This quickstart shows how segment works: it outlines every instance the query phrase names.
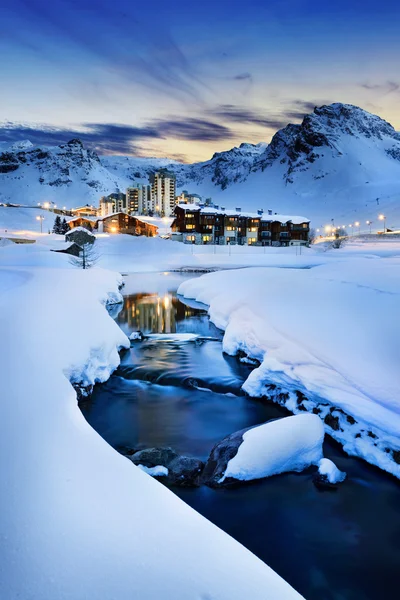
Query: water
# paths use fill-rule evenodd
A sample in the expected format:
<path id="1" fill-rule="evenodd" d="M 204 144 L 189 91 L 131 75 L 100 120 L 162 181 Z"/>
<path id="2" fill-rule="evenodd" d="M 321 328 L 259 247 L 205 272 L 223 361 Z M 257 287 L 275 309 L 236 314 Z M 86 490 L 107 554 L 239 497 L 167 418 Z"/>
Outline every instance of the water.
<path id="1" fill-rule="evenodd" d="M 397 574 L 400 563 L 400 489 L 398 481 L 358 459 L 347 457 L 335 443 L 327 439 L 324 453 L 349 475 L 336 492 L 320 492 L 313 486 L 311 473 L 285 474 L 234 489 L 216 490 L 205 487 L 190 489 L 177 488 L 173 491 L 195 509 L 238 540 L 273 568 L 309 600 L 379 600 L 397 598 Z M 222 353 L 220 332 L 209 323 L 204 306 L 193 303 L 187 308 L 176 298 L 175 290 L 184 276 L 169 274 L 127 277 L 125 306 L 115 319 L 128 334 L 139 328 L 145 333 L 175 333 L 192 332 L 215 339 L 202 342 L 162 342 L 150 339 L 136 344 L 123 358 L 121 366 L 108 382 L 96 387 L 92 399 L 81 408 L 90 424 L 116 449 L 171 446 L 180 453 L 205 459 L 214 443 L 236 430 L 287 415 L 285 410 L 273 404 L 264 404 L 241 395 L 240 387 L 252 368 Z"/>

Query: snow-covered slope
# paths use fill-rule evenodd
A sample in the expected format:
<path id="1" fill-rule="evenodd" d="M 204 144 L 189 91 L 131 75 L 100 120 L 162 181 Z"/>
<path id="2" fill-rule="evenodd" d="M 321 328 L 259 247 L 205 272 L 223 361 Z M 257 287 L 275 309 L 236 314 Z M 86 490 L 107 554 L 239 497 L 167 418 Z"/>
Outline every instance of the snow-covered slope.
<path id="1" fill-rule="evenodd" d="M 151 171 L 164 166 L 176 173 L 178 190 L 186 189 L 200 194 L 228 207 L 239 206 L 244 209 L 269 208 L 282 213 L 300 213 L 309 216 L 317 228 L 334 218 L 337 226 L 359 221 L 374 220 L 374 229 L 378 226 L 377 217 L 379 213 L 386 213 L 388 228 L 400 227 L 400 136 L 388 122 L 355 106 L 338 103 L 317 108 L 298 125 L 291 124 L 276 133 L 270 144 L 243 144 L 225 152 L 216 153 L 209 161 L 188 165 L 167 159 L 114 156 L 99 157 L 93 152 L 84 149 L 78 139 L 55 148 L 36 148 L 23 141 L 11 147 L 0 146 L 0 199 L 29 204 L 50 200 L 68 206 L 97 201 L 101 195 L 111 193 L 117 187 L 123 190 L 134 181 L 146 182 Z"/>

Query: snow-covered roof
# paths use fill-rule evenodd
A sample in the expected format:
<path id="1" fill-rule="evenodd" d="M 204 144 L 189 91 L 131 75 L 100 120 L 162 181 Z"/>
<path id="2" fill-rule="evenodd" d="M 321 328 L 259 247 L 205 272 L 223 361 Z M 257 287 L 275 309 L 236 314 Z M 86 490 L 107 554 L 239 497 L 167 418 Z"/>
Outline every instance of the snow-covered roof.
<path id="1" fill-rule="evenodd" d="M 87 233 L 87 234 L 93 236 L 91 237 L 96 237 L 94 234 L 84 227 L 79 226 L 70 230 L 70 231 L 66 233 L 67 236 L 73 233 L 81 231 Z"/>
<path id="2" fill-rule="evenodd" d="M 79 215 L 79 216 L 68 218 L 67 221 L 69 223 L 82 219 L 90 222 L 94 224 L 96 223 L 96 218 L 92 218 L 85 216 Z"/>
<path id="3" fill-rule="evenodd" d="M 241 211 L 230 209 L 224 209 L 212 207 L 202 207 L 196 204 L 190 204 L 180 203 L 176 206 L 187 212 L 199 212 L 202 214 L 223 214 L 227 216 L 237 216 L 249 218 L 257 218 L 262 221 L 273 222 L 277 221 L 282 223 L 291 222 L 295 224 L 307 223 L 311 220 L 301 216 L 293 216 L 277 214 L 277 213 L 271 215 L 266 213 L 261 214 L 245 211 Z"/>

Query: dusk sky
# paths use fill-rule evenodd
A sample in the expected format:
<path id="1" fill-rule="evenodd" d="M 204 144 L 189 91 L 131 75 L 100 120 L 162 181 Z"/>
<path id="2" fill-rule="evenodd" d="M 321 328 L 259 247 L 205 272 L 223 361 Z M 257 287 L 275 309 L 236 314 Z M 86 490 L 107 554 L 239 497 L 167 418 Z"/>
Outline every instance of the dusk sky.
<path id="1" fill-rule="evenodd" d="M 400 1 L 338 0 L 334 2 L 295 0 L 206 0 L 199 2 L 150 0 L 139 2 L 132 0 L 1 0 L 0 47 L 1 54 L 0 141 L 28 139 L 37 144 L 58 144 L 78 136 L 87 145 L 102 153 L 134 154 L 140 156 L 167 156 L 187 161 L 207 160 L 216 151 L 228 149 L 244 141 L 255 143 L 269 140 L 274 133 L 289 122 L 297 122 L 316 105 L 333 102 L 351 103 L 377 114 L 400 129 L 400 34 Z"/>

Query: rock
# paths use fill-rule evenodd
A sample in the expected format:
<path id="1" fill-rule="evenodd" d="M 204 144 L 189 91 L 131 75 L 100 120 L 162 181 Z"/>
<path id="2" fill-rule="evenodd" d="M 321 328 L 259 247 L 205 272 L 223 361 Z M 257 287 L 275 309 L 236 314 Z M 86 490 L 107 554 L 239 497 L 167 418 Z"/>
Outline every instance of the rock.
<path id="1" fill-rule="evenodd" d="M 336 491 L 338 488 L 337 484 L 333 483 L 331 483 L 328 479 L 327 475 L 323 475 L 318 472 L 314 474 L 313 478 L 313 482 L 316 487 L 320 490 L 323 491 L 327 490 L 330 491 Z"/>
<path id="2" fill-rule="evenodd" d="M 200 477 L 203 471 L 204 463 L 200 460 L 191 457 L 178 455 L 172 448 L 168 447 L 152 448 L 141 450 L 128 457 L 134 464 L 143 466 L 149 469 L 157 467 L 165 467 L 169 472 L 162 477 L 162 482 L 167 485 L 185 487 L 192 487 L 200 485 Z"/>
<path id="3" fill-rule="evenodd" d="M 200 460 L 185 456 L 179 456 L 168 464 L 168 469 L 169 471 L 167 483 L 171 485 L 177 485 L 183 487 L 194 487 L 200 485 L 200 478 L 205 464 Z"/>
<path id="4" fill-rule="evenodd" d="M 228 478 L 221 483 L 219 483 L 226 470 L 228 462 L 237 454 L 239 448 L 243 441 L 243 434 L 253 427 L 249 427 L 238 431 L 231 434 L 215 445 L 212 449 L 209 457 L 204 467 L 201 479 L 203 483 L 211 487 L 229 486 L 237 482 Z"/>
<path id="5" fill-rule="evenodd" d="M 141 331 L 135 331 L 137 332 L 132 332 L 132 333 L 129 338 L 130 340 L 135 342 L 139 341 L 143 341 L 145 338 L 145 337 Z"/>
<path id="6" fill-rule="evenodd" d="M 337 416 L 333 416 L 330 412 L 325 417 L 324 421 L 332 430 L 337 431 L 339 430 L 339 419 Z"/>
<path id="7" fill-rule="evenodd" d="M 135 464 L 141 464 L 147 467 L 155 467 L 160 465 L 169 468 L 169 464 L 175 459 L 178 458 L 178 454 L 170 447 L 158 447 L 154 448 L 150 448 L 139 451 L 130 456 L 130 460 Z"/>

